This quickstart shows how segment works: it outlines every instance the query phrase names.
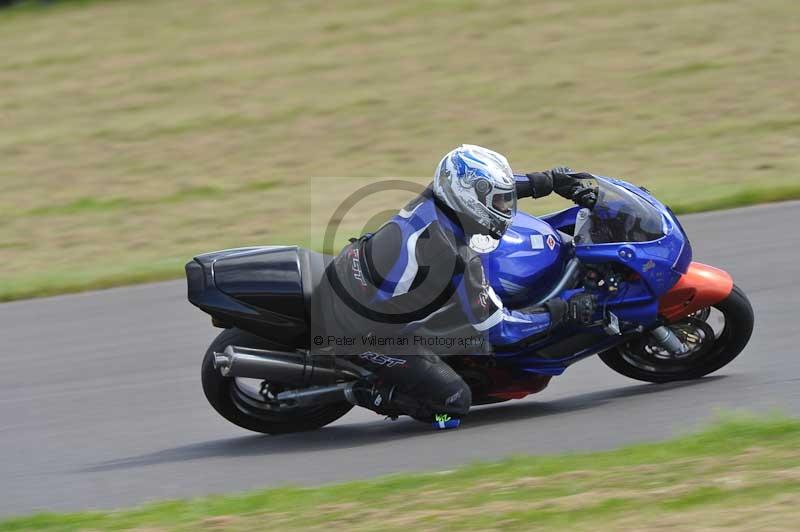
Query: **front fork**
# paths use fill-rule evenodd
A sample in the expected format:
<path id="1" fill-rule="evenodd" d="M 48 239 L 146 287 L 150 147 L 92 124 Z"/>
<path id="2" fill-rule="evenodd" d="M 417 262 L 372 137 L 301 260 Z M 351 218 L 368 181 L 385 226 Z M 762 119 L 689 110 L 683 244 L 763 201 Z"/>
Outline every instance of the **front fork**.
<path id="1" fill-rule="evenodd" d="M 674 286 L 660 297 L 658 311 L 661 324 L 648 332 L 651 338 L 671 354 L 676 356 L 685 355 L 691 348 L 678 338 L 668 325 L 722 301 L 731 293 L 733 286 L 733 279 L 727 272 L 698 262 L 691 262 L 686 273 L 681 276 Z M 612 335 L 619 334 L 618 321 L 613 313 L 609 312 L 604 318 L 604 327 L 607 334 Z"/>
<path id="2" fill-rule="evenodd" d="M 661 296 L 659 303 L 659 316 L 667 323 L 677 321 L 703 309 L 707 308 L 727 298 L 733 287 L 733 278 L 723 270 L 697 262 L 691 262 L 686 272 L 670 290 Z M 679 339 L 667 325 L 660 325 L 650 332 L 652 338 L 673 355 L 681 355 L 689 352 L 689 347 Z"/>
<path id="3" fill-rule="evenodd" d="M 678 338 L 672 330 L 668 326 L 661 325 L 650 331 L 650 335 L 654 339 L 663 347 L 673 355 L 677 356 L 682 355 L 688 352 L 690 348 Z"/>

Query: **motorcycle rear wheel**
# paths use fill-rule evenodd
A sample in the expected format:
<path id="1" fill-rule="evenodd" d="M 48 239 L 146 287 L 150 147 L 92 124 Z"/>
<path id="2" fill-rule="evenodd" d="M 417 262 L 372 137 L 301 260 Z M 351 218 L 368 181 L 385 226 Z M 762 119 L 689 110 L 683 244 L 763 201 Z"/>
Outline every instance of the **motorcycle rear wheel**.
<path id="1" fill-rule="evenodd" d="M 354 406 L 347 402 L 307 407 L 270 411 L 264 399 L 241 384 L 241 380 L 223 376 L 213 367 L 214 352 L 222 352 L 229 345 L 244 347 L 268 349 L 277 347 L 268 341 L 239 329 L 226 329 L 219 334 L 209 347 L 202 363 L 201 377 L 204 394 L 211 405 L 220 415 L 234 424 L 251 431 L 273 435 L 319 429 L 343 416 Z"/>
<path id="2" fill-rule="evenodd" d="M 699 338 L 703 340 L 702 344 L 686 356 L 678 357 L 665 356 L 646 339 L 635 340 L 601 354 L 600 357 L 606 365 L 621 374 L 637 380 L 658 383 L 697 379 L 720 369 L 735 359 L 748 343 L 753 330 L 754 316 L 750 302 L 742 290 L 735 285 L 727 298 L 712 307 L 724 317 L 724 326 L 719 333 L 715 333 L 705 322 L 709 318 L 712 308 L 704 309 L 685 319 L 669 325 L 676 332 L 685 331 L 694 327 L 696 335 L 689 334 L 689 338 Z M 706 331 L 711 331 L 711 338 Z"/>

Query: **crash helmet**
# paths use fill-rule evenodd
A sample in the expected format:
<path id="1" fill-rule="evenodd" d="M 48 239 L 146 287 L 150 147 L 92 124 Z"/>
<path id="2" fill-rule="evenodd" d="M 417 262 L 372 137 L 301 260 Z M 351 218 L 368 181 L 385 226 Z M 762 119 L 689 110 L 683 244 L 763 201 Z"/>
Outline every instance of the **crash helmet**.
<path id="1" fill-rule="evenodd" d="M 434 197 L 454 215 L 468 235 L 483 234 L 500 239 L 512 222 L 516 209 L 516 192 L 514 175 L 506 158 L 497 152 L 475 145 L 464 144 L 446 154 L 439 163 L 434 174 L 433 189 Z"/>

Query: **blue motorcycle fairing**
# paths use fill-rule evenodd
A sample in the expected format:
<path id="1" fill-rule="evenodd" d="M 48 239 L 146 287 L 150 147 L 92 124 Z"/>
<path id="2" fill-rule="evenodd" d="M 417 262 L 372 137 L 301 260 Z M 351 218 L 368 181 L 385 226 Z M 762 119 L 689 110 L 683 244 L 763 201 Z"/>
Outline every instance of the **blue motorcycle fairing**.
<path id="1" fill-rule="evenodd" d="M 518 212 L 513 223 L 501 240 L 497 248 L 490 252 L 481 255 L 481 260 L 492 288 L 509 308 L 519 308 L 540 300 L 558 280 L 571 253 L 569 247 L 565 245 L 559 233 L 549 223 L 523 212 Z"/>
<path id="2" fill-rule="evenodd" d="M 625 340 L 625 334 L 653 324 L 657 319 L 659 297 L 670 289 L 687 269 L 692 255 L 689 241 L 674 214 L 647 191 L 624 181 L 597 176 L 598 184 L 606 193 L 604 202 L 591 213 L 600 212 L 593 223 L 603 224 L 605 216 L 612 223 L 637 230 L 645 235 L 637 220 L 631 221 L 631 206 L 614 198 L 615 194 L 645 210 L 653 232 L 658 231 L 656 238 L 647 241 L 581 242 L 578 234 L 577 242 L 565 244 L 556 229 L 575 230 L 581 208 L 574 207 L 539 218 L 518 211 L 513 224 L 496 249 L 481 256 L 490 284 L 510 308 L 530 305 L 546 294 L 559 279 L 566 263 L 573 254 L 585 265 L 596 266 L 611 264 L 624 265 L 629 274 L 614 292 L 604 289 L 595 291 L 604 316 L 613 311 L 623 328 L 623 335 L 608 336 L 601 325 L 580 331 L 560 331 L 520 350 L 497 353 L 499 363 L 522 372 L 558 375 L 574 362 L 607 349 Z M 531 235 L 541 235 L 545 240 L 550 236 L 556 241 L 551 254 L 547 244 L 540 250 L 532 250 Z M 580 290 L 562 292 L 561 297 L 566 298 Z M 582 336 L 582 344 L 575 342 L 575 336 Z M 658 219 L 658 228 L 652 225 Z"/>
<path id="3" fill-rule="evenodd" d="M 540 220 L 548 224 L 555 229 L 571 234 L 573 233 L 575 223 L 577 214 L 580 210 L 580 206 L 572 206 L 572 207 L 542 216 Z"/>

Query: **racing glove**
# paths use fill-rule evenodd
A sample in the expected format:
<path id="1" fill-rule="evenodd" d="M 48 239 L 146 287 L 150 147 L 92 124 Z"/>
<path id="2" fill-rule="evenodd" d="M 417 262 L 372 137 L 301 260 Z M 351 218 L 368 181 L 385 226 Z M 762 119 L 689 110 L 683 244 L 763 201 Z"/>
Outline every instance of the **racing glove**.
<path id="1" fill-rule="evenodd" d="M 565 198 L 573 201 L 579 206 L 591 209 L 597 201 L 597 188 L 585 183 L 583 180 L 592 179 L 592 175 L 585 173 L 573 172 L 569 167 L 555 167 L 545 172 L 551 175 L 553 186 L 553 191 Z"/>
<path id="2" fill-rule="evenodd" d="M 551 330 L 564 325 L 588 326 L 594 322 L 594 316 L 597 306 L 597 300 L 595 295 L 584 293 L 579 293 L 573 295 L 566 300 L 556 297 L 545 302 L 544 305 L 549 311 L 551 318 Z"/>
<path id="3" fill-rule="evenodd" d="M 543 172 L 534 172 L 525 174 L 525 179 L 518 179 L 516 185 L 518 199 L 527 197 L 538 198 L 549 195 L 553 191 L 565 198 L 573 201 L 581 207 L 592 208 L 597 200 L 597 188 L 586 184 L 582 180 L 592 179 L 591 174 L 573 172 L 569 167 L 559 166 Z"/>

